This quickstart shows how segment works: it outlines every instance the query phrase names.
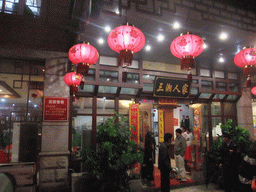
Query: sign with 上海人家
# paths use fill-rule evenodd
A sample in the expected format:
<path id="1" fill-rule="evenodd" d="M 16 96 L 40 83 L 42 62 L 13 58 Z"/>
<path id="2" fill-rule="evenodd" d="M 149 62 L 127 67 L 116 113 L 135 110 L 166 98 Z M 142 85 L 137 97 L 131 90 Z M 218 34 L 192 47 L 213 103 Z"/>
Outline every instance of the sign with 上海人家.
<path id="1" fill-rule="evenodd" d="M 184 98 L 189 96 L 189 85 L 187 81 L 185 80 L 180 80 L 168 78 L 156 77 L 155 81 L 154 90 L 154 96 L 159 97 L 169 97 Z"/>

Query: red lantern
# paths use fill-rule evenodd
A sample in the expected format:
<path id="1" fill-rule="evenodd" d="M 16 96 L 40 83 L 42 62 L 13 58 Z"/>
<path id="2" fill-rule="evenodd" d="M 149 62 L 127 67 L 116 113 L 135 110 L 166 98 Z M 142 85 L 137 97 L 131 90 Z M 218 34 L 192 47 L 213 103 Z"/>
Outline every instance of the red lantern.
<path id="1" fill-rule="evenodd" d="M 87 75 L 88 73 L 89 65 L 92 65 L 96 63 L 99 57 L 99 55 L 97 49 L 92 46 L 88 44 L 83 43 L 81 44 L 77 44 L 70 48 L 69 53 L 69 58 L 71 62 L 77 65 L 77 72 L 83 75 Z"/>
<path id="2" fill-rule="evenodd" d="M 73 96 L 73 98 L 75 97 L 75 93 L 78 93 L 78 87 L 81 86 L 81 89 L 84 83 L 83 82 L 83 75 L 80 74 L 75 72 L 69 72 L 71 73 L 67 73 L 64 77 L 64 81 L 69 87 L 70 85 L 70 91 Z"/>
<path id="3" fill-rule="evenodd" d="M 133 58 L 133 54 L 139 51 L 144 47 L 145 43 L 145 37 L 143 33 L 137 28 L 133 26 L 129 26 L 128 24 L 126 25 L 120 26 L 111 31 L 108 37 L 108 44 L 112 50 L 116 51 L 119 55 L 118 60 L 118 65 L 124 67 L 131 66 L 131 65 Z"/>
<path id="4" fill-rule="evenodd" d="M 254 95 L 256 95 L 256 87 L 254 87 L 251 89 L 251 93 Z"/>
<path id="5" fill-rule="evenodd" d="M 238 67 L 243 68 L 243 73 L 246 77 L 247 75 L 247 81 L 246 86 L 250 88 L 251 82 L 250 76 L 254 75 L 253 72 L 255 71 L 256 59 L 256 48 L 245 48 L 238 53 L 237 53 L 234 59 L 234 62 Z"/>
<path id="6" fill-rule="evenodd" d="M 202 53 L 204 49 L 203 47 L 204 43 L 203 39 L 198 36 L 190 34 L 185 34 L 187 35 L 182 35 L 173 40 L 170 46 L 171 53 L 176 57 L 181 59 L 181 70 L 188 70 L 188 80 L 190 83 L 192 79 L 192 75 L 190 71 L 194 66 L 194 58 Z"/>
<path id="7" fill-rule="evenodd" d="M 37 96 L 36 92 L 35 94 L 34 92 L 31 96 L 33 97 L 31 98 L 36 98 Z"/>

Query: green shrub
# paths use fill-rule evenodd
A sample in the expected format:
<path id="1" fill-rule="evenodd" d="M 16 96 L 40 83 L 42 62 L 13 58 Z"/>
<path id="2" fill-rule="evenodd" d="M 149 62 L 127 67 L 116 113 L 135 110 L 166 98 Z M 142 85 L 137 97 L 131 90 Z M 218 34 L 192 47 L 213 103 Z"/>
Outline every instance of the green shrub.
<path id="1" fill-rule="evenodd" d="M 137 162 L 142 163 L 143 157 L 142 150 L 139 149 L 138 145 L 135 141 L 131 140 L 131 133 L 130 128 L 135 129 L 135 127 L 129 125 L 128 120 L 121 115 L 116 114 L 116 116 L 108 119 L 103 123 L 97 127 L 98 129 L 96 136 L 97 141 L 96 148 L 92 147 L 83 148 L 81 155 L 85 162 L 83 164 L 83 169 L 95 175 L 103 184 L 103 191 L 107 191 L 108 189 L 111 191 L 129 191 L 128 182 L 130 178 L 128 174 L 128 170 L 133 168 L 133 165 Z M 119 121 L 116 119 L 119 118 Z"/>

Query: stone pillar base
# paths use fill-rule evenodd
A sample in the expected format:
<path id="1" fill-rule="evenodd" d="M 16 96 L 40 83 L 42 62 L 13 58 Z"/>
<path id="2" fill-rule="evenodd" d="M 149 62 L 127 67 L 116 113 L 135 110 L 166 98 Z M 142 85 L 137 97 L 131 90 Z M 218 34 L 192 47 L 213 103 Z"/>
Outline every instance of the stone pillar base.
<path id="1" fill-rule="evenodd" d="M 39 164 L 40 168 L 39 173 L 39 181 L 40 191 L 45 191 L 50 188 L 52 189 L 57 188 L 64 188 L 69 186 L 68 173 L 68 167 L 69 155 L 70 155 L 69 151 L 66 151 L 62 152 L 41 152 L 39 155 L 40 160 Z"/>

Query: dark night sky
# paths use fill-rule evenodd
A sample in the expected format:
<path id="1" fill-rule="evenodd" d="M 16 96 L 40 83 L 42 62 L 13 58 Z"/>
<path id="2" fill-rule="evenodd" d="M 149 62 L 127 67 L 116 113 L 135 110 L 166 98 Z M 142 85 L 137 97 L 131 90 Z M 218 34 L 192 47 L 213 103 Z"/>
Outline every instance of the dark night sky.
<path id="1" fill-rule="evenodd" d="M 256 0 L 213 0 L 217 2 L 222 2 L 228 4 L 233 7 L 242 9 L 248 11 L 256 13 Z"/>

